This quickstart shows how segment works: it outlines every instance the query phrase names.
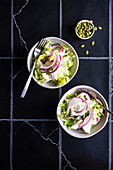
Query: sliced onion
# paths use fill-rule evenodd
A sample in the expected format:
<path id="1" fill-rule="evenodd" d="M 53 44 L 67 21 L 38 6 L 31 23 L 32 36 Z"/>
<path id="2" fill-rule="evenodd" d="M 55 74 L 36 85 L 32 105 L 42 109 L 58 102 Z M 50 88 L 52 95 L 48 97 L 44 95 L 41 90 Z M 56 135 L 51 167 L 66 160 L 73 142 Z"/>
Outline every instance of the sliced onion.
<path id="1" fill-rule="evenodd" d="M 72 107 L 73 107 L 79 103 L 83 102 L 84 100 L 79 97 L 73 97 L 69 102 L 67 106 L 67 110 Z"/>
<path id="2" fill-rule="evenodd" d="M 61 55 L 59 55 L 59 62 L 55 69 L 52 71 L 49 70 L 50 73 L 55 73 L 53 72 L 57 71 L 58 67 L 59 68 L 61 61 Z"/>
<path id="3" fill-rule="evenodd" d="M 81 118 L 78 122 L 77 120 L 77 124 L 76 122 L 72 127 L 71 125 L 71 129 L 75 129 L 74 130 L 78 129 L 78 127 L 83 121 Z"/>
<path id="4" fill-rule="evenodd" d="M 99 100 L 101 99 L 96 98 L 97 102 L 103 106 L 103 103 Z"/>
<path id="5" fill-rule="evenodd" d="M 53 46 L 52 44 L 52 53 L 54 49 L 55 51 L 56 48 L 60 48 L 60 51 L 63 52 L 63 50 L 64 50 L 62 46 L 58 44 L 54 44 Z"/>
<path id="6" fill-rule="evenodd" d="M 56 54 L 55 53 L 55 58 L 52 63 L 53 64 L 48 65 L 48 66 L 45 64 L 41 65 L 39 68 L 44 71 L 46 71 L 50 69 L 50 68 L 55 66 L 57 62 L 58 58 Z"/>
<path id="7" fill-rule="evenodd" d="M 81 128 L 88 124 L 92 119 L 93 117 L 93 112 L 92 108 L 89 107 L 90 112 L 89 115 L 90 116 L 87 116 L 83 123 L 78 126 L 78 128 Z"/>
<path id="8" fill-rule="evenodd" d="M 64 119 L 76 119 L 72 116 L 69 116 Z"/>
<path id="9" fill-rule="evenodd" d="M 90 100 L 90 97 L 87 93 L 83 92 L 78 95 L 80 97 L 85 97 L 86 100 Z"/>
<path id="10" fill-rule="evenodd" d="M 68 112 L 70 108 L 72 112 L 71 113 L 72 115 L 77 116 L 81 116 L 85 114 L 87 110 L 88 106 L 87 102 L 82 99 L 83 98 L 77 97 L 73 97 L 70 101 L 67 106 L 67 112 Z M 81 108 L 81 104 L 82 104 L 85 106 L 83 107 L 78 111 L 75 112 L 74 106 L 75 107 L 77 107 L 78 104 Z"/>
<path id="11" fill-rule="evenodd" d="M 85 104 L 85 107 L 82 109 L 78 111 L 76 111 L 76 113 L 80 113 L 84 111 L 82 110 L 87 110 L 88 109 L 88 105 L 86 101 L 81 102 Z"/>
<path id="12" fill-rule="evenodd" d="M 93 107 L 96 103 L 96 102 L 92 100 L 88 100 L 87 103 L 88 103 L 89 107 Z"/>
<path id="13" fill-rule="evenodd" d="M 76 105 L 83 104 L 85 104 L 83 108 L 80 110 L 75 112 L 73 108 L 72 107 L 72 111 L 71 114 L 75 116 L 80 116 L 84 115 L 87 111 L 88 105 L 86 101 L 83 102 Z"/>

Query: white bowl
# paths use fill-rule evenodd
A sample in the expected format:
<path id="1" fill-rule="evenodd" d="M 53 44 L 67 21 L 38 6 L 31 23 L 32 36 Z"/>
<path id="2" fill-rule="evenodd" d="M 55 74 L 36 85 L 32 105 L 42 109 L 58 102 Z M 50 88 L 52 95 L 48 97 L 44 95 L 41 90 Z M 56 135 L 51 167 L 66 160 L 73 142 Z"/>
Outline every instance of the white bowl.
<path id="1" fill-rule="evenodd" d="M 50 82 L 44 83 L 45 84 L 38 83 L 39 85 L 46 88 L 53 89 L 59 88 L 65 85 L 70 82 L 77 72 L 79 65 L 79 61 L 78 56 L 76 52 L 72 46 L 67 42 L 59 38 L 55 37 L 49 37 L 45 38 L 49 41 L 50 41 L 55 44 L 62 44 L 64 46 L 69 48 L 69 50 L 73 52 L 76 56 L 73 61 L 74 63 L 71 69 L 72 73 L 72 75 L 69 81 L 65 84 L 60 86 L 56 86 Z M 28 55 L 27 61 L 27 65 L 29 72 L 32 64 L 33 52 L 35 48 L 38 43 L 38 41 L 31 49 Z M 37 83 L 37 79 L 33 77 L 33 78 Z"/>
<path id="2" fill-rule="evenodd" d="M 88 20 L 82 20 L 78 22 L 75 28 L 75 32 L 78 37 L 83 40 L 85 40 L 89 39 L 93 36 L 95 31 L 94 26 L 94 24 Z M 84 38 L 80 36 L 79 35 L 77 32 L 77 25 L 83 22 L 88 22 L 89 23 L 93 26 L 93 30 L 92 34 L 88 37 Z"/>
<path id="3" fill-rule="evenodd" d="M 57 118 L 59 122 L 62 127 L 66 132 L 74 137 L 79 138 L 88 138 L 96 134 L 102 130 L 105 126 L 107 123 L 109 115 L 110 114 L 105 111 L 104 112 L 104 117 L 103 115 L 99 123 L 91 129 L 91 133 L 89 134 L 88 134 L 81 130 L 75 130 L 69 129 L 65 126 L 63 125 L 63 121 L 60 119 L 58 115 L 61 114 L 61 107 L 58 106 L 63 102 L 67 95 L 75 92 L 81 92 L 81 89 L 86 89 L 95 93 L 96 97 L 101 100 L 104 106 L 108 109 L 108 105 L 105 99 L 98 91 L 93 88 L 89 86 L 83 85 L 78 85 L 80 86 L 76 86 L 65 93 L 61 99 L 57 107 Z"/>

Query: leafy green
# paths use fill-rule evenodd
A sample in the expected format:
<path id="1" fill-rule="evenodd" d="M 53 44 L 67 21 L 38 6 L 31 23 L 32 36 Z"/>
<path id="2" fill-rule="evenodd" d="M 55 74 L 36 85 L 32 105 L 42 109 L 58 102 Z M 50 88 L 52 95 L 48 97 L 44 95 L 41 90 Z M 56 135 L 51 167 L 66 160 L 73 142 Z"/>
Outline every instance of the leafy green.
<path id="1" fill-rule="evenodd" d="M 40 56 L 36 59 L 36 64 L 34 72 L 34 76 L 38 81 L 36 82 L 43 83 L 49 81 L 54 84 L 54 85 L 59 86 L 66 84 L 70 79 L 72 75 L 72 73 L 70 69 L 73 65 L 73 58 L 76 57 L 73 52 L 70 51 L 69 48 L 62 45 L 60 46 L 62 46 L 64 50 L 61 57 L 62 61 L 61 59 L 61 64 L 59 68 L 58 69 L 58 73 L 57 71 L 53 73 L 51 73 L 48 71 L 44 71 L 39 69 L 41 65 L 48 64 L 45 62 L 51 61 L 53 62 L 55 58 L 55 56 L 54 54 L 50 52 L 52 49 L 52 45 L 50 41 L 48 41 L 44 47 L 43 51 L 42 51 Z M 57 63 L 53 68 L 52 66 L 49 70 L 53 71 L 58 63 L 59 63 L 59 59 L 58 59 Z M 58 52 L 58 50 L 57 49 L 53 50 L 56 51 L 56 55 Z M 47 74 L 42 74 L 42 73 L 46 73 Z M 48 76 L 45 75 L 48 74 Z M 65 59 L 64 57 L 65 55 Z"/>
<path id="2" fill-rule="evenodd" d="M 66 119 L 65 124 L 66 125 L 69 130 L 73 124 L 74 126 L 74 120 L 69 118 L 70 119 Z"/>
<path id="3" fill-rule="evenodd" d="M 72 93 L 67 95 L 67 99 L 70 99 L 77 96 L 79 94 L 75 93 Z"/>

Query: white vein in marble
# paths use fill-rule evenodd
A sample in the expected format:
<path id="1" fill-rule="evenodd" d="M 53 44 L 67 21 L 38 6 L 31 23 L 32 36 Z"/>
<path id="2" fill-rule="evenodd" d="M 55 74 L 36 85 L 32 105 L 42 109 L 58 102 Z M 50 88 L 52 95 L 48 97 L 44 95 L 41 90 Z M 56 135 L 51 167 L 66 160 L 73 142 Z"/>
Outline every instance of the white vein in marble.
<path id="1" fill-rule="evenodd" d="M 17 127 L 17 129 L 14 134 L 15 136 L 17 133 L 20 129 L 21 128 L 22 128 L 25 123 L 26 122 L 22 122 L 22 124 L 21 125 Z"/>
<path id="2" fill-rule="evenodd" d="M 35 126 L 28 122 L 25 122 L 34 129 L 34 131 L 38 133 L 39 135 L 40 133 L 41 138 L 42 138 L 47 141 L 48 141 L 52 144 L 56 146 L 59 151 L 59 144 L 53 141 L 50 137 L 50 135 L 51 137 L 53 133 L 58 130 L 58 127 L 51 132 L 47 137 L 44 137 L 41 132 L 37 129 L 36 130 Z M 67 158 L 63 151 L 61 151 L 61 153 L 64 158 L 66 162 L 66 165 L 62 168 L 65 170 L 68 165 L 71 169 L 78 170 L 76 168 L 71 165 L 71 163 Z"/>
<path id="3" fill-rule="evenodd" d="M 18 76 L 25 67 L 24 65 L 13 77 L 13 80 Z"/>
<path id="4" fill-rule="evenodd" d="M 13 19 L 16 27 L 18 31 L 21 44 L 24 48 L 28 51 L 27 43 L 25 41 L 22 36 L 21 30 L 17 22 L 16 17 L 16 16 L 20 15 L 22 11 L 28 4 L 29 0 L 26 0 L 26 3 L 23 5 L 19 11 L 20 12 L 18 12 L 13 15 Z"/>
<path id="5" fill-rule="evenodd" d="M 41 125 L 38 127 L 37 128 L 33 125 L 27 121 L 23 121 L 25 122 L 21 122 L 23 123 L 19 126 L 18 127 L 15 133 L 13 134 L 16 135 L 17 135 L 17 133 L 25 124 L 25 123 L 31 127 L 32 127 L 34 131 L 38 133 L 43 140 L 47 140 L 46 141 L 51 143 L 51 144 L 56 146 L 59 151 L 59 143 L 54 142 L 50 137 L 57 131 L 59 130 L 59 127 L 55 128 L 52 132 L 49 132 L 51 133 L 47 135 L 47 137 L 44 136 L 42 131 L 41 133 L 39 129 L 42 128 L 42 125 Z M 68 166 L 72 169 L 77 170 L 75 167 L 71 165 L 71 163 L 67 158 L 63 151 L 61 151 L 61 154 L 66 162 L 66 165 L 62 168 L 65 170 L 66 170 L 66 169 Z M 45 127 L 45 124 L 44 125 Z"/>

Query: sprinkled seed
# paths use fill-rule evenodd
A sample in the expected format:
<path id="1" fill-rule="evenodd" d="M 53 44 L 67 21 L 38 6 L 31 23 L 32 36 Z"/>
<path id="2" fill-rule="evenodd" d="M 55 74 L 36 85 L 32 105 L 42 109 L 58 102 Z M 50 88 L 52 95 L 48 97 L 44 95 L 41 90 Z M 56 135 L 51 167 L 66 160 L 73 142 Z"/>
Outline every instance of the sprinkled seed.
<path id="1" fill-rule="evenodd" d="M 102 30 L 102 27 L 100 26 L 97 28 L 100 30 Z"/>
<path id="2" fill-rule="evenodd" d="M 94 21 L 90 20 L 91 23 L 94 23 L 92 22 Z"/>
<path id="3" fill-rule="evenodd" d="M 88 49 L 87 51 L 86 49 L 86 55 L 90 54 L 89 53 Z"/>
<path id="4" fill-rule="evenodd" d="M 84 48 L 85 47 L 84 43 L 82 46 L 81 44 L 81 48 Z"/>
<path id="5" fill-rule="evenodd" d="M 97 31 L 97 27 L 96 26 L 94 27 L 95 31 Z"/>
<path id="6" fill-rule="evenodd" d="M 92 41 L 91 43 L 93 47 L 95 43 L 95 42 L 96 41 Z"/>

